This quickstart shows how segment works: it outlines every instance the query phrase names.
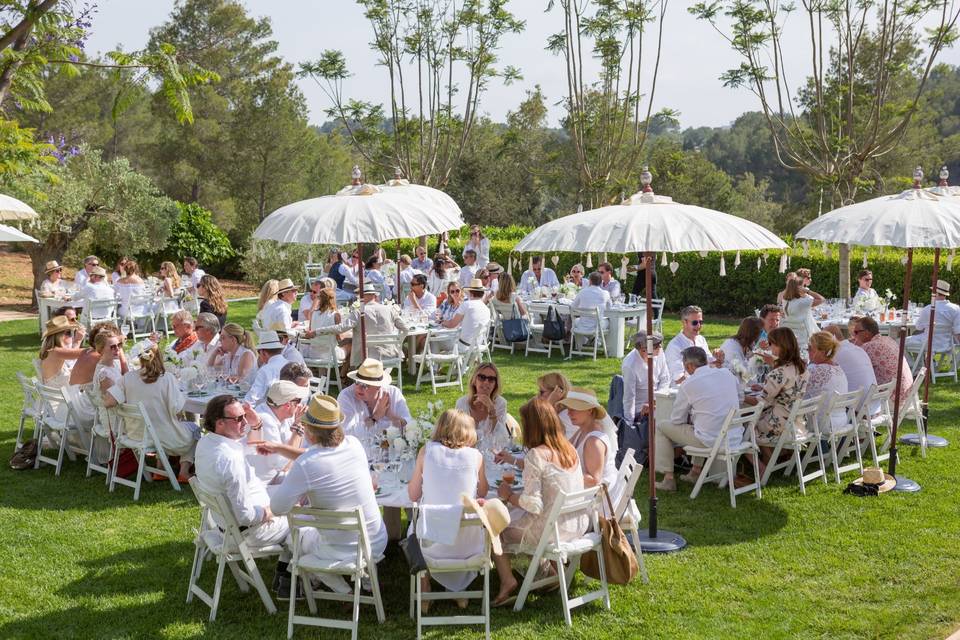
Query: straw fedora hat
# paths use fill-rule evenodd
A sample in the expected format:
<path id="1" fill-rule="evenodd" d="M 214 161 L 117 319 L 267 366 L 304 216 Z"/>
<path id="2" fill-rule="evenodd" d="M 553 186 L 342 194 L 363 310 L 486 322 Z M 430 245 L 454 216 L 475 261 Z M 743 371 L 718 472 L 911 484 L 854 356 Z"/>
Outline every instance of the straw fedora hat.
<path id="1" fill-rule="evenodd" d="M 258 340 L 257 349 L 283 349 L 284 345 L 280 342 L 276 331 L 268 331 L 260 331 L 257 336 Z"/>
<path id="2" fill-rule="evenodd" d="M 89 275 L 92 276 L 97 276 L 106 277 L 107 273 L 105 269 L 99 266 L 97 266 L 90 270 Z"/>
<path id="3" fill-rule="evenodd" d="M 389 373 L 384 371 L 382 362 L 373 358 L 366 358 L 356 370 L 347 373 L 347 377 L 356 382 L 364 383 L 368 386 L 381 387 L 389 385 L 392 379 Z"/>
<path id="4" fill-rule="evenodd" d="M 490 262 L 486 264 L 486 268 L 489 274 L 494 275 L 498 274 L 502 271 L 502 267 L 498 263 L 494 262 Z"/>
<path id="5" fill-rule="evenodd" d="M 464 493 L 460 495 L 464 506 L 470 508 L 478 515 L 490 538 L 493 551 L 496 555 L 502 555 L 503 551 L 499 535 L 510 523 L 510 514 L 507 508 L 499 498 L 486 499 L 482 505 L 471 495 Z"/>
<path id="6" fill-rule="evenodd" d="M 43 340 L 51 336 L 80 329 L 80 325 L 70 320 L 64 316 L 55 316 L 46 323 L 42 339 Z"/>
<path id="7" fill-rule="evenodd" d="M 863 471 L 863 476 L 853 481 L 853 484 L 862 485 L 870 485 L 877 486 L 878 493 L 883 493 L 892 490 L 896 485 L 896 479 L 889 474 L 883 472 L 880 468 L 874 467 L 865 467 Z"/>
<path id="8" fill-rule="evenodd" d="M 370 294 L 379 295 L 379 292 L 375 286 L 370 282 L 366 281 L 363 286 L 362 295 L 368 295 Z"/>
<path id="9" fill-rule="evenodd" d="M 593 410 L 596 419 L 601 420 L 607 416 L 606 410 L 599 402 L 595 392 L 591 389 L 579 387 L 572 387 L 565 398 L 559 401 L 559 404 L 571 409 L 580 410 Z"/>
<path id="10" fill-rule="evenodd" d="M 463 288 L 469 291 L 478 291 L 482 292 L 487 290 L 483 285 L 482 280 L 478 278 L 474 278 L 470 280 L 470 285 Z"/>
<path id="11" fill-rule="evenodd" d="M 297 290 L 296 286 L 290 278 L 285 278 L 279 281 L 277 295 L 284 293 L 291 290 Z"/>
<path id="12" fill-rule="evenodd" d="M 948 281 L 938 279 L 935 290 L 936 294 L 941 295 L 948 297 L 950 296 L 950 291 L 951 287 Z"/>
<path id="13" fill-rule="evenodd" d="M 62 269 L 61 265 L 55 260 L 53 260 L 46 262 L 44 273 L 49 273 L 53 271 L 60 270 Z"/>
<path id="14" fill-rule="evenodd" d="M 337 400 L 331 396 L 317 394 L 312 397 L 308 406 L 307 410 L 303 415 L 301 419 L 303 423 L 314 428 L 327 429 L 335 429 L 341 426 L 343 415 Z"/>

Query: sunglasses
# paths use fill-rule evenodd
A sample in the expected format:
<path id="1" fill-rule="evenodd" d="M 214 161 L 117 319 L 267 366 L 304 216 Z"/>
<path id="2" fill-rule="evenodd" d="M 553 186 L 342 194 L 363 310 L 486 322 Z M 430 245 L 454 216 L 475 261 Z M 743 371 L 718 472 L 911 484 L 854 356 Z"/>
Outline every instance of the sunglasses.
<path id="1" fill-rule="evenodd" d="M 232 421 L 236 423 L 236 424 L 240 424 L 246 422 L 247 418 L 245 414 L 241 414 L 241 415 L 234 417 L 227 416 L 223 416 L 221 419 L 225 421 Z"/>
<path id="2" fill-rule="evenodd" d="M 450 290 L 451 295 L 452 294 L 456 293 L 460 293 L 462 291 L 459 289 L 454 289 Z"/>
<path id="3" fill-rule="evenodd" d="M 692 326 L 701 326 L 703 325 L 705 321 L 703 320 L 693 320 L 689 321 Z"/>
<path id="4" fill-rule="evenodd" d="M 108 345 L 108 348 L 112 350 L 120 350 L 121 348 L 121 344 L 117 343 L 116 344 L 112 344 Z"/>
<path id="5" fill-rule="evenodd" d="M 93 263 L 89 263 L 89 266 L 95 267 L 100 266 L 100 263 L 98 262 L 91 262 Z"/>
<path id="6" fill-rule="evenodd" d="M 485 382 L 496 382 L 498 377 L 494 376 L 490 376 L 483 374 L 477 374 L 476 377 L 478 381 Z"/>

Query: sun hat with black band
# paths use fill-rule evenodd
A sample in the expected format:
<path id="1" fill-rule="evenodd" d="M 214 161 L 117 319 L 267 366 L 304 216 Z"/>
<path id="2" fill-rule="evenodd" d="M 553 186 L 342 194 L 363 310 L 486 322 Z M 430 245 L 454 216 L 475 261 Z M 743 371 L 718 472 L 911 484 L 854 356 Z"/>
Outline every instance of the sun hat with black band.
<path id="1" fill-rule="evenodd" d="M 502 267 L 498 263 L 494 262 L 488 262 L 485 268 L 489 274 L 494 275 L 498 274 L 502 271 Z"/>
<path id="2" fill-rule="evenodd" d="M 485 292 L 486 288 L 484 287 L 481 279 L 477 278 L 473 278 L 470 282 L 469 286 L 463 287 L 466 291 L 472 291 Z"/>
<path id="3" fill-rule="evenodd" d="M 301 418 L 301 423 L 309 427 L 321 429 L 335 429 L 341 426 L 343 418 L 338 401 L 334 398 L 330 396 L 317 394 L 312 397 L 306 411 Z"/>
<path id="4" fill-rule="evenodd" d="M 384 370 L 382 362 L 373 358 L 366 358 L 356 370 L 347 373 L 347 377 L 355 381 L 370 386 L 379 387 L 388 386 L 391 382 L 391 376 Z"/>
<path id="5" fill-rule="evenodd" d="M 935 291 L 937 295 L 942 295 L 946 297 L 950 297 L 950 291 L 951 287 L 948 281 L 938 279 L 937 282 Z"/>
<path id="6" fill-rule="evenodd" d="M 47 262 L 46 261 L 44 273 L 49 273 L 53 271 L 63 270 L 61 266 L 56 260 L 52 260 Z"/>
<path id="7" fill-rule="evenodd" d="M 90 270 L 89 274 L 91 277 L 94 276 L 106 277 L 106 270 L 99 266 L 97 266 Z"/>
<path id="8" fill-rule="evenodd" d="M 876 487 L 878 493 L 883 493 L 891 490 L 896 486 L 897 480 L 892 476 L 884 472 L 879 467 L 865 467 L 863 471 L 863 475 L 851 483 L 857 485 L 866 485 Z"/>
<path id="9" fill-rule="evenodd" d="M 279 295 L 291 290 L 297 291 L 297 288 L 290 278 L 285 278 L 279 281 L 277 295 Z"/>
<path id="10" fill-rule="evenodd" d="M 362 291 L 362 295 L 368 295 L 372 294 L 375 295 L 379 295 L 379 291 L 377 289 L 373 284 L 368 281 L 364 283 L 364 286 Z"/>
<path id="11" fill-rule="evenodd" d="M 284 346 L 279 340 L 277 332 L 273 331 L 262 331 L 257 334 L 258 342 L 257 349 L 270 350 L 282 350 Z"/>
<path id="12" fill-rule="evenodd" d="M 645 349 L 646 347 L 647 335 L 645 331 L 641 330 L 636 333 L 633 337 L 633 343 L 635 347 L 639 346 Z M 663 335 L 657 332 L 653 332 L 650 336 L 653 342 L 655 348 L 662 345 L 663 341 Z"/>

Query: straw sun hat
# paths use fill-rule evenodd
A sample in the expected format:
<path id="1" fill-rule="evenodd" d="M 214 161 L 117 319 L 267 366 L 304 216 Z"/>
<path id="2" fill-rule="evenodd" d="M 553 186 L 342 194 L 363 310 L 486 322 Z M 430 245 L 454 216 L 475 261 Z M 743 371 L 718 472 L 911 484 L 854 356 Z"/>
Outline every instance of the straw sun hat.
<path id="1" fill-rule="evenodd" d="M 473 278 L 470 282 L 469 286 L 463 288 L 469 291 L 478 291 L 482 292 L 486 291 L 481 279 L 477 278 Z"/>
<path id="2" fill-rule="evenodd" d="M 595 392 L 590 389 L 578 387 L 572 387 L 564 399 L 560 400 L 559 404 L 571 409 L 580 410 L 592 410 L 596 419 L 601 420 L 607 416 L 607 412 L 599 402 Z"/>
<path id="3" fill-rule="evenodd" d="M 64 316 L 55 316 L 46 323 L 42 339 L 43 340 L 51 336 L 80 329 L 80 325 L 68 319 Z"/>
<path id="4" fill-rule="evenodd" d="M 343 419 L 343 415 L 340 409 L 338 401 L 334 398 L 330 396 L 317 394 L 312 397 L 307 410 L 303 415 L 301 419 L 303 423 L 314 428 L 327 429 L 337 429 L 341 424 Z"/>
<path id="5" fill-rule="evenodd" d="M 460 495 L 464 506 L 470 508 L 478 515 L 490 538 L 493 551 L 496 555 L 502 555 L 503 551 L 499 535 L 510 524 L 510 514 L 504 503 L 499 498 L 486 499 L 482 505 L 471 495 L 464 493 Z"/>
<path id="6" fill-rule="evenodd" d="M 382 362 L 373 358 L 366 358 L 356 370 L 347 373 L 347 377 L 356 382 L 364 384 L 368 386 L 379 387 L 388 386 L 391 382 L 391 376 L 384 369 Z"/>
<path id="7" fill-rule="evenodd" d="M 863 471 L 863 476 L 853 481 L 853 484 L 862 485 L 872 485 L 877 486 L 878 493 L 883 493 L 892 490 L 896 485 L 896 479 L 889 474 L 883 472 L 880 468 L 874 467 L 866 467 Z"/>
<path id="8" fill-rule="evenodd" d="M 47 262 L 46 261 L 44 273 L 49 273 L 53 271 L 61 270 L 62 268 L 60 264 L 56 260 L 52 260 Z"/>

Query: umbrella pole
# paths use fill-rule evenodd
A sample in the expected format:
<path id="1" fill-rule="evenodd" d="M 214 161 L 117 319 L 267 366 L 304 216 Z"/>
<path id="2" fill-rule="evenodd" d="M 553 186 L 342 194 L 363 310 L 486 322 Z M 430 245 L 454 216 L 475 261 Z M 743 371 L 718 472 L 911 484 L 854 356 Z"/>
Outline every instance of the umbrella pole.
<path id="1" fill-rule="evenodd" d="M 926 447 L 946 447 L 949 443 L 944 437 L 928 435 L 929 405 L 928 407 L 932 367 L 932 343 L 933 339 L 937 282 L 939 277 L 940 248 L 935 248 L 935 252 L 931 288 L 931 308 L 927 333 L 927 340 L 925 357 L 926 377 L 924 383 L 924 390 L 922 406 L 922 422 L 921 427 L 923 434 L 908 434 L 900 438 L 900 442 L 911 445 L 921 446 L 921 438 L 926 438 Z"/>
<path id="2" fill-rule="evenodd" d="M 401 298 L 402 289 L 401 288 L 400 260 L 401 252 L 401 242 L 399 238 L 396 240 L 397 258 L 395 265 L 396 277 L 396 290 L 395 299 L 398 305 L 403 306 Z"/>
<path id="3" fill-rule="evenodd" d="M 658 530 L 658 499 L 656 493 L 655 444 L 655 412 L 654 369 L 652 289 L 652 269 L 644 268 L 645 278 L 646 326 L 647 339 L 645 348 L 647 373 L 648 425 L 648 442 L 647 465 L 649 485 L 649 497 L 648 532 L 639 534 L 638 544 L 644 552 L 664 553 L 683 549 L 687 544 L 684 538 L 678 534 L 668 531 Z M 644 255 L 649 264 L 653 259 L 653 253 L 648 252 Z M 634 416 L 624 416 L 624 418 L 632 420 Z"/>
<path id="4" fill-rule="evenodd" d="M 908 247 L 903 299 L 904 308 L 903 316 L 899 330 L 899 344 L 895 387 L 894 392 L 893 421 L 891 429 L 891 443 L 889 453 L 889 474 L 895 478 L 897 482 L 893 490 L 905 492 L 915 492 L 920 490 L 920 486 L 915 482 L 907 478 L 896 476 L 896 468 L 898 455 L 897 442 L 897 431 L 901 407 L 900 396 L 905 348 L 906 330 L 906 325 L 908 321 L 910 288 L 912 276 L 913 256 L 913 249 Z M 871 433 L 870 437 L 874 437 Z"/>
<path id="5" fill-rule="evenodd" d="M 362 243 L 357 243 L 357 250 L 359 255 L 358 276 L 358 284 L 360 304 L 360 309 L 361 361 L 365 360 L 367 356 L 366 334 L 365 319 L 365 314 L 363 298 L 364 274 L 364 263 L 362 249 Z"/>

